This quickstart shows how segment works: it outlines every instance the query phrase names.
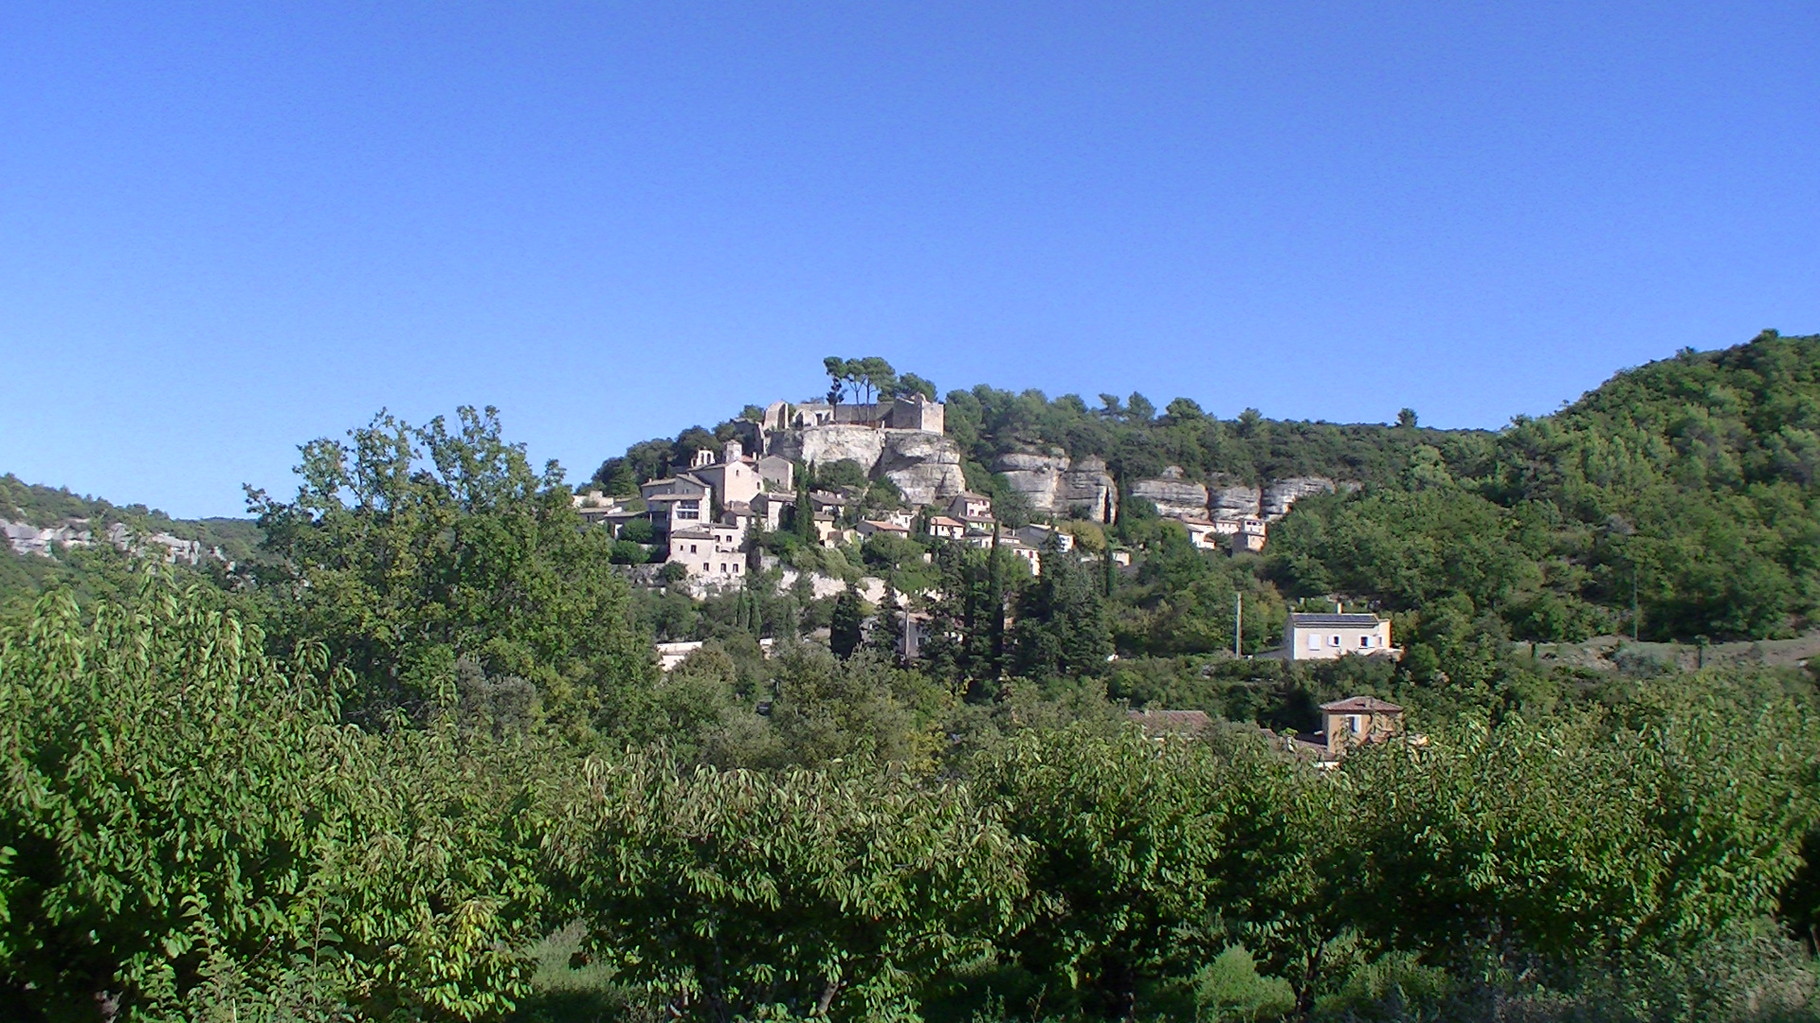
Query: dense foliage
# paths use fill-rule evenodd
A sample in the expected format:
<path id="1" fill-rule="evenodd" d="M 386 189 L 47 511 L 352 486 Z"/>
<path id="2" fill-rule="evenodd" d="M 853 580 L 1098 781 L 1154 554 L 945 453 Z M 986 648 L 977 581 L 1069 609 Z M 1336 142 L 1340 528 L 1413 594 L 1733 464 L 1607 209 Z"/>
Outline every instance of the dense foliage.
<path id="1" fill-rule="evenodd" d="M 1301 500 L 1260 557 L 1200 551 L 1178 524 L 1129 499 L 1117 522 L 1057 521 L 1037 575 L 1008 551 L 890 536 L 830 551 L 789 530 L 765 535 L 742 588 L 697 599 L 579 520 L 557 466 L 534 472 L 489 409 L 416 427 L 382 415 L 344 440 L 306 444 L 293 500 L 252 493 L 263 547 L 236 572 L 198 573 L 102 548 L 67 552 L 0 616 L 0 1010 L 24 1019 L 504 1020 L 1795 1020 L 1815 1017 L 1820 886 L 1820 674 L 1739 643 L 1704 668 L 1709 642 L 1806 630 L 1814 609 L 1820 340 L 1763 336 L 1746 346 L 1633 369 L 1559 414 L 1488 435 L 1386 427 L 1217 420 L 1180 398 L 1159 413 L 1147 400 L 950 392 L 948 418 L 977 478 L 999 453 L 1045 446 L 1105 457 L 1123 484 L 1173 465 L 1207 481 L 1322 474 L 1359 487 Z M 1305 664 L 1264 659 L 1291 608 L 1337 600 L 1390 613 L 1404 657 Z M 1318 703 L 1363 692 L 1398 700 L 1418 733 L 1356 751 L 1325 769 L 1293 754 L 1276 730 L 1310 729 Z M 639 447 L 603 467 L 602 481 L 622 488 L 752 424 L 745 419 Z M 934 389 L 860 358 L 827 366 L 843 400 Z M 1697 641 L 1684 650 L 1633 642 L 1591 662 L 1530 644 L 1618 630 Z M 829 465 L 803 485 L 846 487 L 860 509 L 898 500 L 854 466 Z M 1141 707 L 1207 711 L 1208 728 L 1146 733 L 1124 712 Z M 652 638 L 704 640 L 679 666 L 658 671 Z M 898 642 L 921 625 L 928 641 L 907 661 Z M 861 573 L 884 581 L 882 603 L 862 597 Z"/>

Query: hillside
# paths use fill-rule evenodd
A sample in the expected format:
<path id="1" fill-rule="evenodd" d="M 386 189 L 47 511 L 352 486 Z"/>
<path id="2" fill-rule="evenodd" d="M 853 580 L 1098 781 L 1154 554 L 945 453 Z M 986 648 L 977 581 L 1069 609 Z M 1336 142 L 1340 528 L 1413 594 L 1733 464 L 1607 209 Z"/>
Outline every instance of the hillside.
<path id="1" fill-rule="evenodd" d="M 1338 597 L 1408 616 L 1417 629 L 1490 629 L 1517 639 L 1554 642 L 1620 632 L 1661 640 L 1754 639 L 1788 636 L 1811 626 L 1820 594 L 1820 339 L 1764 333 L 1749 343 L 1716 352 L 1687 352 L 1619 374 L 1555 415 L 1517 419 L 1501 432 L 1422 429 L 1407 409 L 1397 425 L 1278 421 L 1247 410 L 1229 420 L 1210 415 L 1185 397 L 1158 408 L 1142 395 L 1101 395 L 1093 408 L 1078 396 L 977 387 L 946 393 L 945 437 L 927 458 L 960 461 L 967 486 L 991 497 L 1003 520 L 1117 522 L 1123 505 L 1189 522 L 1256 516 L 1276 521 L 1260 576 L 1289 599 Z M 754 406 L 731 421 L 645 442 L 602 464 L 592 484 L 624 495 L 732 438 L 761 451 L 768 442 L 801 459 L 805 447 Z M 917 466 L 874 453 L 854 459 L 870 478 L 903 481 Z"/>
<path id="2" fill-rule="evenodd" d="M 77 495 L 66 489 L 26 483 L 10 473 L 0 476 L 0 529 L 8 542 L 0 558 L 0 604 L 12 598 L 27 597 L 59 584 L 84 589 L 116 562 L 115 552 L 151 552 L 162 558 L 187 565 L 244 563 L 255 557 L 261 534 L 253 520 L 216 518 L 182 521 L 140 504 L 118 506 L 104 499 Z"/>
<path id="3" fill-rule="evenodd" d="M 201 1018 L 225 1000 L 243 1018 L 976 1020 L 1768 1020 L 1812 1018 L 1820 915 L 1820 709 L 1811 633 L 1816 585 L 1812 437 L 1818 339 L 1765 336 L 1726 352 L 1689 353 L 1623 373 L 1558 414 L 1488 433 L 1213 418 L 1188 407 L 973 391 L 772 406 L 607 460 L 598 481 L 625 497 L 573 493 L 553 466 L 538 473 L 489 407 L 414 426 L 382 412 L 366 427 L 304 444 L 295 498 L 252 493 L 261 543 L 249 567 L 143 575 L 148 533 L 13 558 L 77 597 L 0 608 L 0 757 L 20 784 L 0 787 L 0 946 L 15 951 L 0 997 L 42 996 L 70 1019 L 120 991 L 125 1019 Z M 6 516 L 29 530 L 187 525 L 8 479 Z M 1100 482 L 1105 501 L 1055 501 Z M 250 883 L 274 912 L 244 913 Z"/>

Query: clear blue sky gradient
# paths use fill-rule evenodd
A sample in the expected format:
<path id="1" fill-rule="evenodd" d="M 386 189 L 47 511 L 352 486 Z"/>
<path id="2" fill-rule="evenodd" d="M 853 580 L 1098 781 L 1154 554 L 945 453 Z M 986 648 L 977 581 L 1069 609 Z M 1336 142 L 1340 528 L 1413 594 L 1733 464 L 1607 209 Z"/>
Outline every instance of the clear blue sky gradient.
<path id="1" fill-rule="evenodd" d="M 1745 341 L 1760 329 L 1820 330 L 1820 3 L 1787 3 L 601 4 L 7 4 L 0 15 L 0 472 L 187 516 L 243 514 L 242 482 L 289 492 L 297 444 L 361 424 L 382 406 L 415 421 L 468 404 L 500 406 L 509 435 L 581 479 L 629 442 L 824 390 L 822 356 L 879 354 L 939 385 L 1193 398 L 1223 417 L 1253 405 L 1272 417 L 1384 422 L 1411 405 L 1428 425 L 1490 427 L 1555 409 L 1626 365 Z"/>

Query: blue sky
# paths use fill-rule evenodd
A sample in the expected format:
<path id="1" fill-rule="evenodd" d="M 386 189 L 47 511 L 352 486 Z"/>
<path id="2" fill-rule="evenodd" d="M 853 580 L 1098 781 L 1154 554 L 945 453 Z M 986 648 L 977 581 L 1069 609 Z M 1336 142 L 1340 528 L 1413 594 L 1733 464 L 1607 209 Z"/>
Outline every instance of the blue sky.
<path id="1" fill-rule="evenodd" d="M 500 406 L 509 436 L 582 478 L 629 442 L 822 390 L 821 357 L 879 354 L 939 385 L 1190 397 L 1224 417 L 1251 405 L 1274 417 L 1383 422 L 1411 405 L 1428 425 L 1490 427 L 1554 409 L 1627 365 L 1745 341 L 1762 328 L 1820 332 L 1820 4 L 1802 3 L 605 4 L 10 4 L 0 16 L 0 472 L 186 516 L 243 514 L 242 482 L 288 492 L 298 444 L 361 424 L 383 406 L 415 422 L 466 404 Z"/>

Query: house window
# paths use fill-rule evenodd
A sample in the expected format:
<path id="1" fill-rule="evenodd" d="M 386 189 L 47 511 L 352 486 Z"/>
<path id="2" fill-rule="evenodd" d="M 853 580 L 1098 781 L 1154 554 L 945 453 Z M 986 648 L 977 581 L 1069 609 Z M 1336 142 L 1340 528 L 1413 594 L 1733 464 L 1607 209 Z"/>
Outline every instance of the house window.
<path id="1" fill-rule="evenodd" d="M 1342 644 L 1341 637 L 1337 635 L 1331 636 L 1329 645 L 1333 647 L 1340 647 Z"/>
<path id="2" fill-rule="evenodd" d="M 1372 636 L 1360 636 L 1360 646 L 1363 648 L 1368 648 L 1372 646 Z"/>
<path id="3" fill-rule="evenodd" d="M 697 545 L 692 543 L 689 546 L 690 553 L 697 553 Z"/>
<path id="4" fill-rule="evenodd" d="M 1318 635 L 1310 634 L 1308 637 L 1308 648 L 1312 650 L 1319 650 L 1321 647 L 1321 640 Z"/>
<path id="5" fill-rule="evenodd" d="M 1363 716 L 1359 715 L 1347 715 L 1346 719 L 1348 733 L 1356 735 L 1363 731 Z"/>

